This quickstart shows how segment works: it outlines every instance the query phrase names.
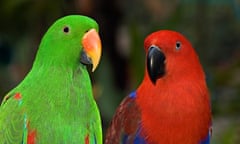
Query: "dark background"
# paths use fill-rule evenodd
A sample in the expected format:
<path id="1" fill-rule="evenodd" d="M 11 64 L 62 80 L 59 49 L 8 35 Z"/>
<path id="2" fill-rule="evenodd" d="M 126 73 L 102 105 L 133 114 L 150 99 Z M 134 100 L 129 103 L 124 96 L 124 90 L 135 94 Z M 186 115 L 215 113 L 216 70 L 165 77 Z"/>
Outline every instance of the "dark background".
<path id="1" fill-rule="evenodd" d="M 100 24 L 100 33 L 103 45 L 103 54 L 101 62 L 95 73 L 91 73 L 93 83 L 94 93 L 102 115 L 104 131 L 107 126 L 118 104 L 125 96 L 139 85 L 143 78 L 144 66 L 144 61 L 143 40 L 151 32 L 162 29 L 170 29 L 178 31 L 185 35 L 192 43 L 198 53 L 207 76 L 207 81 L 211 94 L 213 117 L 213 144 L 240 144 L 240 0 L 136 0 L 62 0 L 58 1 L 40 0 L 0 0 L 0 7 L 0 99 L 23 79 L 31 67 L 41 38 L 51 24 L 60 17 L 71 14 L 81 14 L 89 16 L 95 19 Z"/>

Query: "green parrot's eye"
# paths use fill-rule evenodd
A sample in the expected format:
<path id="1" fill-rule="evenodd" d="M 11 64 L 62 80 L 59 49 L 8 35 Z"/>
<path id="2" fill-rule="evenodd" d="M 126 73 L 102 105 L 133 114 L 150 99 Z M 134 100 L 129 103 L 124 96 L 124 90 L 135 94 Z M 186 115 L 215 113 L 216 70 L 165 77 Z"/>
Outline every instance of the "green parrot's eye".
<path id="1" fill-rule="evenodd" d="M 68 26 L 65 26 L 63 29 L 64 34 L 65 33 L 69 33 L 70 29 Z"/>

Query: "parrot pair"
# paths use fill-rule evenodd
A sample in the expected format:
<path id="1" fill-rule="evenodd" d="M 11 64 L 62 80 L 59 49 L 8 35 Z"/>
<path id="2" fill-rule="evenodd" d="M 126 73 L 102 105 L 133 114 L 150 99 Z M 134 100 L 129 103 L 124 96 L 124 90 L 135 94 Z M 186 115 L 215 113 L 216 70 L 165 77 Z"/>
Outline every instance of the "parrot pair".
<path id="1" fill-rule="evenodd" d="M 42 39 L 32 68 L 23 81 L 5 96 L 0 108 L 0 144 L 72 144 L 102 144 L 102 132 L 100 114 L 95 101 L 93 97 L 91 84 L 86 65 L 92 65 L 92 71 L 95 70 L 99 63 L 101 55 L 101 41 L 98 32 L 98 24 L 92 19 L 86 16 L 70 15 L 57 20 L 48 30 Z M 205 76 L 203 70 L 196 54 L 189 41 L 180 34 L 173 31 L 163 30 L 152 33 L 145 39 L 144 46 L 146 54 L 146 67 L 144 79 L 138 88 L 126 97 L 120 105 L 115 114 L 106 135 L 105 144 L 116 144 L 120 143 L 127 144 L 209 144 L 211 132 L 211 114 L 209 96 L 205 80 Z"/>

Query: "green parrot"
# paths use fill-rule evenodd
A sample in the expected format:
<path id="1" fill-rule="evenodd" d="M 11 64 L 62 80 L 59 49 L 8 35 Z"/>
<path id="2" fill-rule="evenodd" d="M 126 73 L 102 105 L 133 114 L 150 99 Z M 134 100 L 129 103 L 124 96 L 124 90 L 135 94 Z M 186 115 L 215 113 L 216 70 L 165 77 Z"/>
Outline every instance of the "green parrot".
<path id="1" fill-rule="evenodd" d="M 50 27 L 42 39 L 34 62 L 32 68 L 21 83 L 18 85 L 5 96 L 0 108 L 0 144 L 102 144 L 102 132 L 100 114 L 92 92 L 91 82 L 89 76 L 86 65 L 92 65 L 92 71 L 94 71 L 99 63 L 101 55 L 101 41 L 98 32 L 98 24 L 92 19 L 88 17 L 79 15 L 70 15 L 59 19 Z"/>

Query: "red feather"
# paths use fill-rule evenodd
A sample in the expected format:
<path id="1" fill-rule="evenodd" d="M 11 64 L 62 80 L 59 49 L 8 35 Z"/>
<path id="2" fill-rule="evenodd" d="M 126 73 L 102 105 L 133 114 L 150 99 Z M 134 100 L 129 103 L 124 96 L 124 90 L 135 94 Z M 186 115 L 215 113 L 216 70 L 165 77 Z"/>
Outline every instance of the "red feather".
<path id="1" fill-rule="evenodd" d="M 22 97 L 20 93 L 16 93 L 14 96 L 14 97 L 16 100 L 20 100 Z"/>
<path id="2" fill-rule="evenodd" d="M 89 144 L 89 136 L 88 134 L 85 138 L 85 144 Z"/>
<path id="3" fill-rule="evenodd" d="M 36 140 L 37 132 L 35 129 L 31 129 L 30 126 L 30 121 L 27 120 L 26 123 L 27 121 L 27 132 L 28 130 L 27 139 L 27 144 L 36 144 Z"/>
<path id="4" fill-rule="evenodd" d="M 28 134 L 27 140 L 27 144 L 36 144 L 36 131 L 34 130 L 35 131 L 30 131 Z"/>

